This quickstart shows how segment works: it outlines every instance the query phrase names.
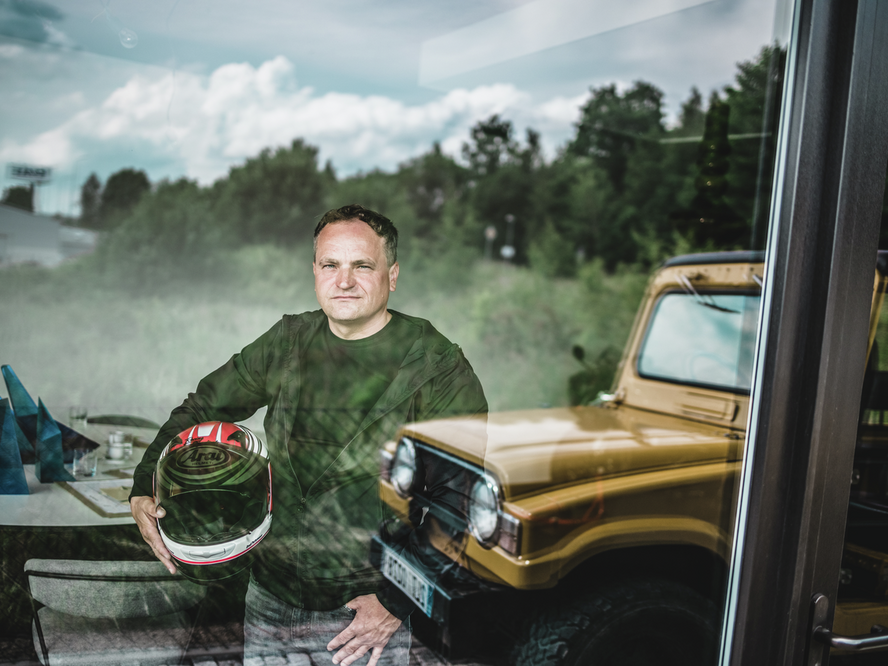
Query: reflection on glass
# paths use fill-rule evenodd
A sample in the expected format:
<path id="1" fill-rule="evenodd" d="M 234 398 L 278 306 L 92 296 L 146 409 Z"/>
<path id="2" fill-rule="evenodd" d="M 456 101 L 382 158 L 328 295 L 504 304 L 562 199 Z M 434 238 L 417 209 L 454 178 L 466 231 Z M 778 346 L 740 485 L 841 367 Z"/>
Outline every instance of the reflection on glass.
<path id="1" fill-rule="evenodd" d="M 881 625 L 888 621 L 888 607 L 885 603 L 885 581 L 876 574 L 888 558 L 888 429 L 885 422 L 888 409 L 888 314 L 884 301 L 885 289 L 888 279 L 884 272 L 888 253 L 881 249 L 878 264 L 881 270 L 877 277 L 870 330 L 870 343 L 860 405 L 860 419 L 855 450 L 838 593 L 833 631 L 841 635 L 866 635 L 873 625 Z M 886 223 L 882 222 L 882 239 L 886 231 Z M 886 247 L 883 239 L 879 247 Z"/>
<path id="2" fill-rule="evenodd" d="M 743 391 L 749 391 L 752 366 L 752 350 L 755 340 L 755 323 L 757 319 L 760 297 L 735 294 L 714 294 L 694 295 L 673 293 L 665 296 L 658 302 L 638 362 L 640 375 L 672 381 Z"/>
<path id="3" fill-rule="evenodd" d="M 324 516 L 357 532 L 356 513 L 385 517 L 378 534 L 408 539 L 406 549 L 375 552 L 367 576 L 379 569 L 413 602 L 414 647 L 428 663 L 444 662 L 430 651 L 520 663 L 631 659 L 657 663 L 691 643 L 706 655 L 718 627 L 722 564 L 730 552 L 733 471 L 741 451 L 756 311 L 756 261 L 736 262 L 706 283 L 688 274 L 699 298 L 660 265 L 676 254 L 762 248 L 785 51 L 773 40 L 773 0 L 530 1 L 343 3 L 274 2 L 258 11 L 235 2 L 146 4 L 75 0 L 65 3 L 13 3 L 0 8 L 0 158 L 46 176 L 28 181 L 3 170 L 0 242 L 0 299 L 14 316 L 0 317 L 1 361 L 26 371 L 32 389 L 51 405 L 90 404 L 102 412 L 163 420 L 200 378 L 271 327 L 282 313 L 314 310 L 311 230 L 324 211 L 356 201 L 393 219 L 400 232 L 400 272 L 392 309 L 426 318 L 466 353 L 491 405 L 491 418 L 395 425 L 361 469 L 379 469 L 381 498 L 333 507 Z M 31 657 L 31 610 L 22 573 L 26 557 L 151 559 L 135 527 L 98 517 L 89 528 L 57 530 L 45 514 L 29 528 L 2 532 L 4 617 L 23 660 Z M 225 630 L 243 621 L 245 581 L 208 592 L 207 640 L 238 646 Z M 665 631 L 642 640 L 625 602 L 654 603 Z M 431 473 L 447 476 L 445 497 L 435 497 L 423 481 Z M 615 642 L 600 630 L 614 616 L 622 623 Z M 408 526 L 422 523 L 429 529 L 419 543 Z M 700 621 L 670 625 L 676 610 Z M 262 430 L 262 412 L 249 423 Z"/>

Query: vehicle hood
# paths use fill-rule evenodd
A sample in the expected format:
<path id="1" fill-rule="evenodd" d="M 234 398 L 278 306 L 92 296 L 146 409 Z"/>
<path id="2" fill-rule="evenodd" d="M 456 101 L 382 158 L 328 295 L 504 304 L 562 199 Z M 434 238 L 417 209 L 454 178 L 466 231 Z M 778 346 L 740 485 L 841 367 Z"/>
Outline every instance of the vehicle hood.
<path id="1" fill-rule="evenodd" d="M 486 469 L 496 475 L 505 499 L 512 499 L 546 488 L 639 473 L 645 471 L 735 460 L 742 454 L 743 432 L 625 407 L 611 408 L 587 406 L 491 413 L 486 421 L 477 417 L 453 418 L 410 424 L 401 429 L 403 433 Z"/>

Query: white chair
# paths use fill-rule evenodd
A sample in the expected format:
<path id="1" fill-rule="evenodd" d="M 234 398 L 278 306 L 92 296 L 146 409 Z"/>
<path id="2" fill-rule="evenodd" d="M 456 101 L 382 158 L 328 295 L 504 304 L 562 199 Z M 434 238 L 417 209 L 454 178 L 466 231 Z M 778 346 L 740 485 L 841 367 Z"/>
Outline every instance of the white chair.
<path id="1" fill-rule="evenodd" d="M 34 645 L 43 666 L 105 666 L 178 664 L 183 660 L 195 624 L 187 610 L 197 605 L 205 596 L 207 589 L 178 575 L 172 576 L 159 562 L 57 560 L 31 559 L 26 562 L 25 570 L 34 611 L 32 629 Z"/>

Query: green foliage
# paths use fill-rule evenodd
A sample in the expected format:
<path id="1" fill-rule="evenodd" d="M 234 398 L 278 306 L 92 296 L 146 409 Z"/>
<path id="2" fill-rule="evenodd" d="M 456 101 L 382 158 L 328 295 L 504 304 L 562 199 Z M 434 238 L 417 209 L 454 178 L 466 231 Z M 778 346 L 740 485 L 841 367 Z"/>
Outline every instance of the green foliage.
<path id="1" fill-rule="evenodd" d="M 749 221 L 743 218 L 726 202 L 725 195 L 729 187 L 732 147 L 729 135 L 730 106 L 719 98 L 717 94 L 713 94 L 708 111 L 705 115 L 703 136 L 697 147 L 696 174 L 694 181 L 695 194 L 688 208 L 673 211 L 671 215 L 677 230 L 700 243 L 711 241 L 721 247 L 743 246 L 749 242 Z"/>
<path id="2" fill-rule="evenodd" d="M 620 359 L 621 350 L 612 346 L 605 347 L 593 361 L 585 360 L 585 349 L 577 344 L 574 348 L 574 356 L 577 357 L 584 369 L 570 376 L 568 380 L 568 398 L 570 406 L 591 404 L 602 391 L 609 389 L 613 383 Z"/>
<path id="3" fill-rule="evenodd" d="M 703 99 L 701 93 L 696 87 L 692 87 L 690 96 L 686 101 L 682 103 L 679 119 L 679 126 L 671 132 L 673 137 L 692 136 L 702 136 L 705 125 L 705 111 L 703 107 Z"/>
<path id="4" fill-rule="evenodd" d="M 1 203 L 8 206 L 18 208 L 30 212 L 34 212 L 34 188 L 32 184 L 31 186 L 12 186 L 4 189 L 3 192 Z"/>
<path id="5" fill-rule="evenodd" d="M 637 306 L 641 301 L 647 284 L 649 272 L 636 266 L 622 264 L 613 272 L 608 272 L 599 258 L 588 263 L 581 268 L 578 275 L 585 305 L 596 313 L 591 330 L 584 327 L 583 336 L 576 341 L 585 347 L 588 352 L 595 354 L 608 345 L 622 347 L 624 336 L 628 334 Z M 614 336 L 614 331 L 619 331 L 618 335 Z M 606 312 L 607 316 L 598 316 Z"/>
<path id="6" fill-rule="evenodd" d="M 80 202 L 81 206 L 80 222 L 80 226 L 87 228 L 98 228 L 100 224 L 99 220 L 101 212 L 101 193 L 102 187 L 100 181 L 95 173 L 91 173 L 81 188 Z"/>
<path id="7" fill-rule="evenodd" d="M 96 219 L 96 228 L 106 230 L 113 229 L 120 225 L 127 216 L 136 206 L 145 194 L 151 191 L 151 185 L 144 171 L 129 168 L 125 168 L 111 175 L 101 190 L 99 215 Z M 86 180 L 88 184 L 93 176 Z"/>
<path id="8" fill-rule="evenodd" d="M 463 145 L 463 156 L 469 163 L 470 180 L 468 184 L 467 198 L 483 226 L 492 226 L 498 231 L 493 253 L 497 256 L 502 245 L 510 245 L 517 250 L 513 262 L 526 264 L 528 239 L 534 235 L 539 218 L 535 208 L 534 194 L 543 162 L 541 158 L 539 134 L 528 129 L 525 148 L 513 138 L 512 122 L 494 116 L 478 123 L 471 130 L 471 142 Z"/>
<path id="9" fill-rule="evenodd" d="M 265 149 L 255 158 L 249 159 L 243 166 L 231 168 L 227 178 L 218 181 L 214 189 L 215 200 L 214 211 L 225 234 L 236 241 L 251 243 L 276 243 L 293 244 L 311 239 L 316 222 L 325 211 L 326 194 L 332 185 L 332 170 L 318 170 L 317 159 L 318 149 L 305 143 L 302 139 L 295 139 L 289 148 L 281 148 L 272 153 L 270 149 Z"/>
<path id="10" fill-rule="evenodd" d="M 401 165 L 398 172 L 399 183 L 403 190 L 418 219 L 424 223 L 415 230 L 416 235 L 426 235 L 432 230 L 435 223 L 440 221 L 445 204 L 461 197 L 469 177 L 469 171 L 459 165 L 450 157 L 442 153 L 440 144 L 436 141 L 430 151 Z"/>
<path id="11" fill-rule="evenodd" d="M 165 288 L 173 279 L 188 276 L 200 279 L 210 277 L 222 269 L 215 259 L 222 246 L 222 239 L 211 208 L 208 192 L 202 189 L 193 181 L 181 179 L 174 182 L 162 181 L 155 191 L 142 198 L 132 211 L 104 240 L 95 256 L 90 258 L 109 282 L 131 290 L 143 292 Z"/>
<path id="12" fill-rule="evenodd" d="M 576 273 L 577 260 L 572 244 L 558 231 L 550 219 L 544 228 L 530 244 L 528 251 L 530 267 L 546 277 L 573 277 Z"/>
<path id="13" fill-rule="evenodd" d="M 466 332 L 456 338 L 464 347 L 467 355 L 475 367 L 495 409 L 536 407 L 543 405 L 562 405 L 566 403 L 567 379 L 574 365 L 569 352 L 574 339 L 585 326 L 587 317 L 578 283 L 546 278 L 525 268 L 499 264 L 481 264 L 476 269 L 470 292 L 466 295 L 467 307 L 459 314 L 466 323 Z"/>
<path id="14" fill-rule="evenodd" d="M 408 199 L 408 194 L 402 186 L 398 174 L 390 174 L 376 170 L 366 174 L 361 174 L 341 181 L 334 186 L 328 199 L 327 208 L 338 208 L 345 205 L 356 203 L 380 212 L 393 221 L 402 237 L 411 237 L 420 224 L 416 214 Z"/>
<path id="15" fill-rule="evenodd" d="M 592 97 L 582 108 L 576 137 L 568 146 L 573 155 L 591 157 L 596 164 L 606 171 L 617 192 L 623 189 L 630 156 L 640 142 L 657 140 L 665 132 L 662 122 L 663 114 L 661 109 L 663 93 L 650 83 L 638 81 L 624 93 L 618 93 L 615 84 L 592 90 Z"/>
<path id="16" fill-rule="evenodd" d="M 292 250 L 275 244 L 220 250 L 211 256 L 223 268 L 210 279 L 198 279 L 193 272 L 174 272 L 144 277 L 141 285 L 125 278 L 110 280 L 90 262 L 76 262 L 54 270 L 27 268 L 5 272 L 0 285 L 0 297 L 17 315 L 0 320 L 4 364 L 9 362 L 49 405 L 87 404 L 92 409 L 135 414 L 162 421 L 202 377 L 272 325 L 284 313 L 318 308 L 314 295 L 309 245 Z M 429 319 L 449 338 L 461 345 L 479 375 L 494 410 L 567 404 L 568 378 L 579 369 L 570 352 L 572 344 L 583 344 L 594 358 L 609 346 L 623 347 L 640 295 L 630 287 L 647 279 L 625 268 L 611 275 L 595 262 L 597 281 L 546 278 L 529 269 L 460 256 L 455 248 L 423 267 L 411 258 L 412 250 L 405 248 L 405 268 L 391 307 Z M 139 216 L 161 205 L 145 201 L 140 206 Z M 176 183 L 162 185 L 157 191 L 174 190 Z M 261 428 L 261 415 L 252 421 Z M 587 277 L 592 262 L 582 269 Z"/>
<path id="17" fill-rule="evenodd" d="M 226 294 L 230 304 L 245 308 L 259 306 L 277 311 L 295 313 L 319 308 L 315 297 L 312 267 L 312 246 L 306 243 L 295 247 L 286 247 L 279 245 L 249 245 L 221 250 L 215 257 L 217 264 L 224 268 L 214 271 L 212 280 L 204 282 Z"/>
<path id="18" fill-rule="evenodd" d="M 399 261 L 401 270 L 397 295 L 398 300 L 420 298 L 425 294 L 433 293 L 446 289 L 457 291 L 469 288 L 473 277 L 475 264 L 481 257 L 481 245 L 475 241 L 481 236 L 482 229 L 471 210 L 452 202 L 443 208 L 440 222 L 430 233 L 423 235 L 405 236 L 400 239 Z"/>
<path id="19" fill-rule="evenodd" d="M 471 172 L 476 176 L 485 176 L 493 174 L 498 170 L 500 166 L 510 161 L 518 152 L 518 146 L 513 137 L 513 127 L 511 121 L 501 119 L 497 113 L 488 119 L 477 123 L 470 131 L 471 141 L 463 144 L 462 151 L 463 157 L 468 161 Z"/>
<path id="20" fill-rule="evenodd" d="M 727 103 L 731 106 L 730 135 L 743 138 L 732 139 L 731 171 L 725 199 L 728 205 L 749 223 L 751 236 L 745 239 L 744 246 L 759 250 L 764 247 L 764 231 L 767 225 L 767 215 L 770 205 L 770 190 L 776 146 L 776 119 L 779 115 L 782 83 L 786 52 L 776 45 L 763 48 L 755 59 L 739 63 L 734 85 L 725 88 Z"/>

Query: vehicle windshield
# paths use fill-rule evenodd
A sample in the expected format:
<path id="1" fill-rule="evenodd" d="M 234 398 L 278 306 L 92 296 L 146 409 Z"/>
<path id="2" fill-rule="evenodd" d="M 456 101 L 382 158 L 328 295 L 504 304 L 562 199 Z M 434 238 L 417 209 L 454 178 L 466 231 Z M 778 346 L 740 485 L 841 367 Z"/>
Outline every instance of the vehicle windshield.
<path id="1" fill-rule="evenodd" d="M 747 294 L 707 294 L 667 293 L 656 304 L 638 360 L 637 368 L 640 375 L 647 378 L 726 389 L 736 392 L 749 392 L 757 318 L 760 305 L 760 296 Z"/>

